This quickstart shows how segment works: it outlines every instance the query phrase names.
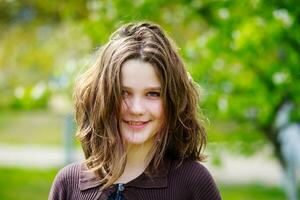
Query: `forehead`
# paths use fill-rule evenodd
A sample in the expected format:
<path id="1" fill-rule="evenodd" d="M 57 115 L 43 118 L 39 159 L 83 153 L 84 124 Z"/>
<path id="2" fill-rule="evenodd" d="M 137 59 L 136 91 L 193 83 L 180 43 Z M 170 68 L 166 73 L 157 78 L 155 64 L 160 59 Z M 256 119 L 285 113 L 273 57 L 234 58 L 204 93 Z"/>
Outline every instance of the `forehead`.
<path id="1" fill-rule="evenodd" d="M 136 88 L 142 88 L 147 87 L 145 88 L 151 87 L 155 88 L 156 87 L 161 87 L 161 84 L 158 76 L 153 65 L 147 62 L 145 62 L 139 59 L 130 59 L 123 64 L 121 69 L 122 85 L 123 87 Z"/>

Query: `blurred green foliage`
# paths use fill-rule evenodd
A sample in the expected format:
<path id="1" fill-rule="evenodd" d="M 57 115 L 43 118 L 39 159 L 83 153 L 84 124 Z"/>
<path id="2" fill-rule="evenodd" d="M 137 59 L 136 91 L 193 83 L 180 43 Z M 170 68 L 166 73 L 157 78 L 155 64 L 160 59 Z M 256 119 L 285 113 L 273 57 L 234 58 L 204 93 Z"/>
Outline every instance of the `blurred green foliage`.
<path id="1" fill-rule="evenodd" d="M 17 110 L 15 111 L 0 111 L 0 143 L 5 144 L 23 145 L 54 146 L 60 146 L 62 145 L 64 126 L 64 116 L 47 110 L 45 112 L 44 110 L 22 111 Z M 75 138 L 70 138 L 71 140 Z"/>
<path id="2" fill-rule="evenodd" d="M 0 2 L 0 25 L 1 29 L 0 38 L 0 109 L 8 108 L 29 109 L 47 106 L 51 98 L 58 93 L 70 96 L 72 86 L 76 76 L 92 59 L 91 53 L 106 41 L 111 33 L 122 24 L 132 21 L 149 20 L 160 24 L 177 43 L 180 48 L 179 52 L 183 57 L 194 79 L 203 87 L 202 98 L 202 106 L 204 115 L 212 119 L 209 137 L 210 140 L 227 142 L 238 141 L 242 151 L 249 153 L 261 148 L 266 141 L 270 142 L 275 149 L 275 153 L 281 162 L 280 145 L 277 140 L 278 130 L 274 129 L 275 117 L 279 108 L 284 102 L 289 101 L 295 105 L 292 115 L 293 121 L 299 121 L 300 95 L 300 62 L 299 58 L 300 42 L 300 9 L 296 0 L 249 0 L 245 1 L 207 0 L 105 0 L 101 1 L 91 0 L 70 1 L 34 0 L 17 1 L 13 0 Z"/>

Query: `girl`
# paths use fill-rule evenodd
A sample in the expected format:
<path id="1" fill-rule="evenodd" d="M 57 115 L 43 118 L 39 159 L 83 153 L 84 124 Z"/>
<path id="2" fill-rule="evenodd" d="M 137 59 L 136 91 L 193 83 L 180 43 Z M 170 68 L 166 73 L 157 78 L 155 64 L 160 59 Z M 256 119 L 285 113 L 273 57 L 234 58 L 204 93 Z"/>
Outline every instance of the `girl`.
<path id="1" fill-rule="evenodd" d="M 72 199 L 131 200 L 205 200 L 217 200 L 221 199 L 219 192 L 211 176 L 205 167 L 198 162 L 204 159 L 202 152 L 206 142 L 206 134 L 198 116 L 198 95 L 196 85 L 188 74 L 176 50 L 175 46 L 158 25 L 150 23 L 132 23 L 123 26 L 113 33 L 109 41 L 101 50 L 94 65 L 81 77 L 74 92 L 76 117 L 78 128 L 77 136 L 81 143 L 86 159 L 85 163 L 76 163 L 65 167 L 57 175 L 51 189 L 49 199 L 62 200 Z"/>

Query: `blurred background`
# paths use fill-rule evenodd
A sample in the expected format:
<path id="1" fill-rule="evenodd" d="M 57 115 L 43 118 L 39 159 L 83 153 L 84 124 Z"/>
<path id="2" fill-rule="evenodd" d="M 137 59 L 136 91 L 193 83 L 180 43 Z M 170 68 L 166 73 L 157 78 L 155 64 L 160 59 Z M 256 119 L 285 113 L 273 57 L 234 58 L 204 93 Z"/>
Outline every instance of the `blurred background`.
<path id="1" fill-rule="evenodd" d="M 262 200 L 297 199 L 297 178 L 299 181 L 300 153 L 300 58 L 300 8 L 296 0 L 254 0 L 238 1 L 216 0 L 93 0 L 62 1 L 49 0 L 0 0 L 0 199 L 8 200 L 47 199 L 51 184 L 59 168 L 70 162 L 83 158 L 79 145 L 74 136 L 76 129 L 73 118 L 72 91 L 76 78 L 92 61 L 95 50 L 105 43 L 112 32 L 121 25 L 128 22 L 145 20 L 159 23 L 175 41 L 191 75 L 202 86 L 201 107 L 208 133 L 207 160 L 205 164 L 215 178 L 224 199 Z"/>

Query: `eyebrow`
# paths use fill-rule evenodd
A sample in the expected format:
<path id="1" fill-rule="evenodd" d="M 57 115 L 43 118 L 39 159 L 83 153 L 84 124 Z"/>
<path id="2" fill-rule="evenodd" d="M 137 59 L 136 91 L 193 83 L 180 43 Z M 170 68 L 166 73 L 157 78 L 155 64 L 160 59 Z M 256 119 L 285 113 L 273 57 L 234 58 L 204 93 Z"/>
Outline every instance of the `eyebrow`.
<path id="1" fill-rule="evenodd" d="M 146 90 L 151 90 L 160 91 L 161 89 L 161 87 L 160 86 L 156 87 L 155 86 L 153 87 L 147 87 Z M 128 90 L 132 90 L 130 87 L 122 86 L 122 88 Z"/>

